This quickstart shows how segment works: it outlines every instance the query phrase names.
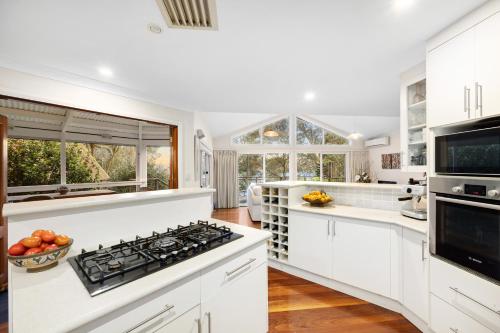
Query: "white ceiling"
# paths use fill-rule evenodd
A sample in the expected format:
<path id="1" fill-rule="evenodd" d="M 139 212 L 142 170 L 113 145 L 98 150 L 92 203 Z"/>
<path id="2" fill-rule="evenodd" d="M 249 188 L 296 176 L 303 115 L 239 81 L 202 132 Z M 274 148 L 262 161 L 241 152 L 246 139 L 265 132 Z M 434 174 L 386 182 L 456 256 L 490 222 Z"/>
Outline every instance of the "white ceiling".
<path id="1" fill-rule="evenodd" d="M 392 0 L 217 0 L 219 31 L 181 30 L 167 28 L 154 0 L 14 0 L 0 0 L 0 65 L 108 91 L 152 101 L 168 106 L 190 111 L 244 113 L 300 113 L 350 115 L 395 116 L 399 112 L 399 73 L 424 59 L 424 40 L 485 1 L 481 0 L 414 0 L 416 4 L 404 11 L 397 11 Z M 96 69 L 100 66 L 107 66 L 115 72 L 113 78 L 103 78 Z M 145 28 L 151 21 L 165 28 L 162 34 L 153 34 Z M 317 99 L 306 103 L 302 98 L 306 91 L 315 91 Z"/>

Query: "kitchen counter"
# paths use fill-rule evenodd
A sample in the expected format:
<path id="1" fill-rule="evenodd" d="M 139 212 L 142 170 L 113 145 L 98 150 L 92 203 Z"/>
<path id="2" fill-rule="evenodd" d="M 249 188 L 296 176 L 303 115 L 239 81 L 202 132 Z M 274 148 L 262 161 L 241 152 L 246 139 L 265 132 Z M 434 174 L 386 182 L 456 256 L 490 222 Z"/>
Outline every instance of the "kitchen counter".
<path id="1" fill-rule="evenodd" d="M 325 207 L 313 207 L 305 203 L 298 205 L 293 205 L 289 207 L 289 211 L 296 211 L 342 217 L 359 219 L 377 222 L 389 223 L 401 226 L 421 233 L 426 234 L 428 230 L 428 221 L 421 221 L 403 216 L 397 211 L 386 210 L 337 205 L 333 205 Z"/>
<path id="2" fill-rule="evenodd" d="M 264 186 L 268 186 L 280 188 L 291 188 L 304 186 L 323 187 L 351 188 L 368 189 L 379 189 L 396 190 L 400 190 L 403 185 L 401 184 L 389 184 L 367 183 L 341 182 L 329 182 L 307 181 L 278 181 L 276 182 L 267 182 L 260 185 Z"/>
<path id="3" fill-rule="evenodd" d="M 3 207 L 3 217 L 10 217 L 40 213 L 61 211 L 73 209 L 92 208 L 96 208 L 104 206 L 120 205 L 127 204 L 131 205 L 135 203 L 143 203 L 149 201 L 153 202 L 158 200 L 165 201 L 176 199 L 188 196 L 192 196 L 208 194 L 215 192 L 215 189 L 205 188 L 184 188 L 180 189 L 175 189 L 154 191 L 114 194 L 99 196 L 71 198 L 60 200 L 48 200 L 28 202 L 12 203 L 5 204 Z"/>
<path id="4" fill-rule="evenodd" d="M 91 297 L 66 259 L 79 253 L 78 249 L 73 248 L 68 255 L 55 267 L 46 271 L 34 273 L 28 273 L 23 269 L 10 265 L 10 287 L 13 298 L 11 303 L 14 328 L 14 332 L 49 332 L 54 333 L 70 331 L 122 307 L 194 274 L 224 259 L 266 240 L 272 235 L 268 232 L 212 219 L 211 222 L 228 225 L 234 232 L 244 235 L 244 237 L 200 255 L 160 271 L 94 297 Z M 119 241 L 116 239 L 109 242 Z"/>

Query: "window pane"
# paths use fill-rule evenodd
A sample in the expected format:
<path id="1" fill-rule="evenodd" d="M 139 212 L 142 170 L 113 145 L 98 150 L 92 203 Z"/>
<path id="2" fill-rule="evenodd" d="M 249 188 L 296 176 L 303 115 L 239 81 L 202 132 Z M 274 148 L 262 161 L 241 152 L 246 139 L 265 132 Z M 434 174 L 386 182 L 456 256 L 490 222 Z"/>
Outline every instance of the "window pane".
<path id="1" fill-rule="evenodd" d="M 270 124 L 264 126 L 263 131 L 263 144 L 289 144 L 289 118 L 285 118 Z"/>
<path id="2" fill-rule="evenodd" d="M 297 118 L 297 122 L 296 137 L 297 144 L 322 144 L 323 140 L 323 130 L 322 128 L 302 119 Z"/>
<path id="3" fill-rule="evenodd" d="M 234 138 L 233 141 L 234 144 L 260 144 L 260 135 L 259 128 L 255 130 Z"/>
<path id="4" fill-rule="evenodd" d="M 263 180 L 263 156 L 260 154 L 241 154 L 238 159 L 238 169 L 239 175 L 238 179 L 239 183 L 240 200 L 240 204 L 246 204 L 247 200 L 246 196 L 246 192 L 250 183 L 261 183 Z"/>
<path id="5" fill-rule="evenodd" d="M 60 184 L 60 143 L 54 141 L 38 140 L 16 139 L 8 138 L 8 186 L 23 186 Z"/>
<path id="6" fill-rule="evenodd" d="M 297 153 L 297 180 L 320 181 L 320 155 L 316 153 Z"/>
<path id="7" fill-rule="evenodd" d="M 111 145 L 99 144 L 75 143 L 66 143 L 67 184 L 75 183 L 125 181 L 136 180 L 136 148 L 132 146 Z"/>
<path id="8" fill-rule="evenodd" d="M 323 181 L 334 182 L 346 182 L 345 175 L 345 154 L 322 154 L 322 161 Z"/>
<path id="9" fill-rule="evenodd" d="M 271 154 L 266 154 L 266 182 L 270 181 L 274 181 L 289 180 L 289 154 L 282 153 L 273 153 Z"/>
<path id="10" fill-rule="evenodd" d="M 171 154 L 171 146 L 159 146 L 157 147 L 149 146 L 146 148 L 147 152 L 147 184 L 148 190 L 162 190 L 169 189 Z"/>
<path id="11" fill-rule="evenodd" d="M 325 144 L 334 145 L 344 145 L 348 144 L 348 140 L 330 131 L 325 130 L 324 134 L 325 136 Z"/>

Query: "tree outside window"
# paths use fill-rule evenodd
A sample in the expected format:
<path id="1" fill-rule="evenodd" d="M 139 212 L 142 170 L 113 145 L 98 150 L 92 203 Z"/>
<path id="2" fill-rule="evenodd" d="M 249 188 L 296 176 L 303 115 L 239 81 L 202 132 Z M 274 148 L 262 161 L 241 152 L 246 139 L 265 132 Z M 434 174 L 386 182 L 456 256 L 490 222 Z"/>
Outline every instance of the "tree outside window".
<path id="1" fill-rule="evenodd" d="M 322 180 L 329 182 L 346 182 L 345 172 L 346 168 L 345 163 L 345 154 L 322 154 Z"/>
<path id="2" fill-rule="evenodd" d="M 266 175 L 265 173 L 266 182 L 273 181 L 280 181 L 289 179 L 289 154 L 285 153 L 267 153 L 266 156 Z"/>
<path id="3" fill-rule="evenodd" d="M 300 118 L 296 118 L 296 140 L 297 144 L 308 144 L 317 145 L 323 143 L 323 130 L 322 128 Z"/>
<path id="4" fill-rule="evenodd" d="M 285 118 L 280 120 L 264 126 L 263 129 L 263 144 L 289 144 L 289 118 Z"/>
<path id="5" fill-rule="evenodd" d="M 320 181 L 320 154 L 316 153 L 297 153 L 297 180 L 312 181 Z"/>
<path id="6" fill-rule="evenodd" d="M 236 137 L 233 139 L 233 143 L 236 144 L 259 144 L 261 143 L 260 138 L 260 133 L 259 129 L 255 129 L 257 130 L 252 131 Z"/>

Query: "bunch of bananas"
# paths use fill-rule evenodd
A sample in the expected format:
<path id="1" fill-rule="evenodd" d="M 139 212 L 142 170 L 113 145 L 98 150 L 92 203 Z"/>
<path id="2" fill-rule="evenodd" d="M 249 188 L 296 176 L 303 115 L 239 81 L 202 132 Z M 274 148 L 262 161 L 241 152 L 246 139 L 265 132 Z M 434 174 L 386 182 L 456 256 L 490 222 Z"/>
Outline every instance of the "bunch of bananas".
<path id="1" fill-rule="evenodd" d="M 332 201 L 332 197 L 322 191 L 311 191 L 303 196 L 302 199 L 310 203 L 326 204 Z"/>

